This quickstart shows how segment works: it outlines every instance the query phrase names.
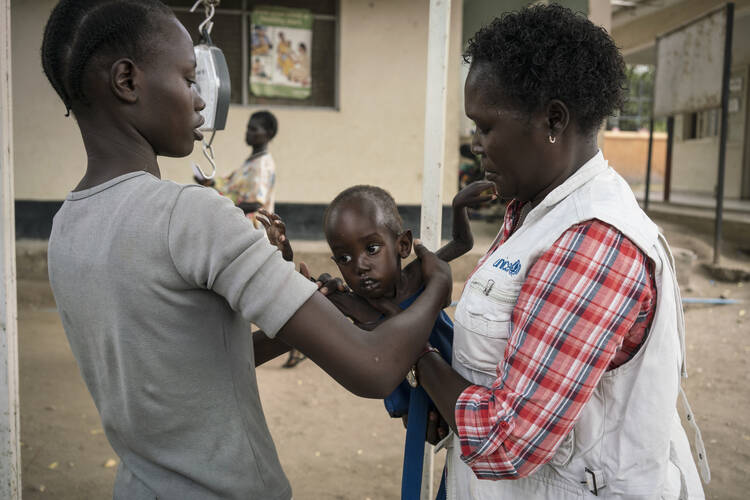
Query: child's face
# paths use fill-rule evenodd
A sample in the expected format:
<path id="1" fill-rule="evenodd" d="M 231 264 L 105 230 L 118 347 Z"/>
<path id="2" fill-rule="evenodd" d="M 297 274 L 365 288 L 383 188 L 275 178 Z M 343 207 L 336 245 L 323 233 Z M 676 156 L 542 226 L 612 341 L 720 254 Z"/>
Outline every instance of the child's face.
<path id="1" fill-rule="evenodd" d="M 246 131 L 246 142 L 250 147 L 266 145 L 269 141 L 269 135 L 261 120 L 255 119 L 250 119 Z"/>
<path id="2" fill-rule="evenodd" d="M 159 155 L 178 157 L 187 155 L 192 151 L 195 140 L 199 140 L 203 135 L 196 130 L 204 123 L 199 111 L 206 106 L 195 88 L 195 57 L 191 39 L 183 26 L 175 18 L 168 18 L 160 25 L 162 34 L 160 45 L 152 56 L 142 67 L 137 106 L 137 128 Z"/>
<path id="3" fill-rule="evenodd" d="M 401 271 L 401 259 L 407 257 L 411 250 L 411 236 L 408 231 L 396 236 L 385 224 L 379 208 L 368 202 L 350 203 L 339 207 L 330 217 L 326 231 L 327 239 L 335 261 L 346 283 L 359 296 L 374 299 L 394 296 Z"/>

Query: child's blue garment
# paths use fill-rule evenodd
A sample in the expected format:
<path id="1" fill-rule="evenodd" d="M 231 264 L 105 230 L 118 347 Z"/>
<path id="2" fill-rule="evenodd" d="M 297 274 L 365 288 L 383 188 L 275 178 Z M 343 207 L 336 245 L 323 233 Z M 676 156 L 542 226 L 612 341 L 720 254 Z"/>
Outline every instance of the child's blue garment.
<path id="1" fill-rule="evenodd" d="M 420 494 L 424 454 L 424 443 L 428 416 L 428 412 L 435 407 L 422 387 L 412 388 L 405 380 L 384 400 L 386 408 L 391 417 L 400 417 L 408 413 L 408 421 L 404 455 L 404 461 L 402 477 L 402 500 L 419 498 Z M 445 360 L 450 364 L 452 357 L 453 329 L 452 322 L 445 312 L 441 311 L 434 325 L 429 338 L 430 344 L 438 349 Z M 403 309 L 408 308 L 422 291 L 421 290 L 398 305 Z M 444 485 L 445 475 L 443 474 L 437 500 L 445 499 L 445 490 Z"/>

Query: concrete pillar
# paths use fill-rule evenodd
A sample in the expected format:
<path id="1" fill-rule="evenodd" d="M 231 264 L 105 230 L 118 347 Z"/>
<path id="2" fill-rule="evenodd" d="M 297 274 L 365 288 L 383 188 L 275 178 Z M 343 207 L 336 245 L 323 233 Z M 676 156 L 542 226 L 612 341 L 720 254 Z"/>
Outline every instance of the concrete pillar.
<path id="1" fill-rule="evenodd" d="M 609 32 L 611 31 L 612 23 L 612 8 L 610 0 L 589 0 L 588 18 L 595 24 L 604 27 Z"/>
<path id="2" fill-rule="evenodd" d="M 15 248 L 14 204 L 11 63 L 11 0 L 0 0 L 0 499 L 21 500 L 21 468 L 18 381 L 18 359 Z"/>

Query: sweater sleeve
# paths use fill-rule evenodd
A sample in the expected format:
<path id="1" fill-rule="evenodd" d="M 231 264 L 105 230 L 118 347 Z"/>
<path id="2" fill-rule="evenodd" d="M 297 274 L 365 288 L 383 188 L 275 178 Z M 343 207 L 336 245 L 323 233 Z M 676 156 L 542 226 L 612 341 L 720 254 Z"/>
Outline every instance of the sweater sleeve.
<path id="1" fill-rule="evenodd" d="M 232 308 L 242 314 L 245 319 L 256 324 L 270 337 L 274 337 L 278 331 L 318 288 L 295 270 L 293 264 L 283 260 L 279 251 L 269 243 L 262 229 L 255 229 L 250 221 L 227 199 L 212 190 L 196 186 L 184 186 L 173 207 L 169 223 L 168 242 L 169 253 L 178 272 L 186 282 L 199 288 L 209 289 L 224 297 Z"/>

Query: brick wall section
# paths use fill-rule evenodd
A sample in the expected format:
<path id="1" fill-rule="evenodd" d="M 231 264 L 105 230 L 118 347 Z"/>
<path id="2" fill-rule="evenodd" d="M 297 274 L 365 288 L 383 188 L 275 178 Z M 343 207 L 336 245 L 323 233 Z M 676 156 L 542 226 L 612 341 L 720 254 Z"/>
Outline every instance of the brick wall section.
<path id="1" fill-rule="evenodd" d="M 648 150 L 648 141 L 649 135 L 648 131 L 631 132 L 619 131 L 605 131 L 603 143 L 601 147 L 605 158 L 613 168 L 628 181 L 642 182 L 645 178 Z M 652 181 L 660 181 L 664 178 L 666 154 L 666 132 L 655 132 L 653 140 L 652 161 Z"/>

